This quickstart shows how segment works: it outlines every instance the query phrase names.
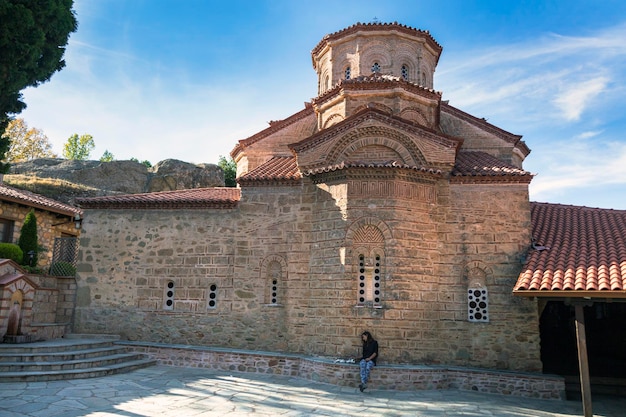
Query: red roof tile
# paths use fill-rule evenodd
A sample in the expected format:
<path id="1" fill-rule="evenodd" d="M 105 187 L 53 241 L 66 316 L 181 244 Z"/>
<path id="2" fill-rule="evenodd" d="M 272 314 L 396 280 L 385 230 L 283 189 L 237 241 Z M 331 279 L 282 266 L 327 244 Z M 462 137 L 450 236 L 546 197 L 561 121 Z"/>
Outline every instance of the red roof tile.
<path id="1" fill-rule="evenodd" d="M 305 103 L 305 108 L 283 120 L 273 121 L 270 122 L 270 126 L 263 130 L 245 139 L 240 140 L 230 154 L 233 158 L 240 152 L 249 146 L 287 127 L 292 124 L 297 122 L 315 113 L 311 103 Z"/>
<path id="2" fill-rule="evenodd" d="M 15 188 L 3 183 L 0 183 L 0 201 L 7 201 L 55 213 L 65 215 L 72 216 L 83 213 L 79 208 L 51 199 L 35 193 Z"/>
<path id="3" fill-rule="evenodd" d="M 76 203 L 81 207 L 85 209 L 196 209 L 219 208 L 233 208 L 237 205 L 241 195 L 239 188 L 225 187 L 215 187 L 148 193 L 97 197 L 76 199 Z"/>
<path id="4" fill-rule="evenodd" d="M 517 295 L 569 297 L 573 296 L 598 297 L 626 297 L 626 211 L 542 203 L 531 203 L 532 231 L 535 241 L 513 291 Z"/>
<path id="5" fill-rule="evenodd" d="M 442 176 L 442 171 L 438 169 L 414 166 L 398 163 L 397 161 L 375 162 L 366 162 L 356 161 L 352 162 L 348 161 L 344 161 L 339 164 L 311 169 L 303 173 L 305 176 L 309 176 L 326 172 L 336 171 L 351 168 L 382 168 L 405 169 L 438 176 Z"/>
<path id="6" fill-rule="evenodd" d="M 530 150 L 522 139 L 522 135 L 517 135 L 504 130 L 494 125 L 487 122 L 486 119 L 478 118 L 450 105 L 446 102 L 441 102 L 441 111 L 449 114 L 455 117 L 465 121 L 510 143 L 514 145 L 521 152 L 526 156 L 530 153 Z"/>
<path id="7" fill-rule="evenodd" d="M 442 46 L 436 42 L 429 32 L 397 23 L 398 22 L 388 23 L 377 22 L 371 23 L 361 23 L 359 22 L 349 27 L 327 35 L 320 41 L 312 51 L 313 55 L 317 53 L 330 41 L 332 41 L 346 37 L 361 31 L 385 31 L 388 33 L 394 30 L 396 31 L 423 38 L 428 45 L 436 52 L 438 60 L 442 50 Z"/>
<path id="8" fill-rule="evenodd" d="M 387 74 L 373 73 L 374 74 L 360 76 L 349 79 L 342 79 L 330 89 L 312 100 L 312 104 L 318 106 L 328 101 L 349 91 L 379 90 L 386 89 L 394 89 L 399 86 L 408 91 L 429 99 L 440 101 L 442 93 L 426 87 L 404 80 L 399 77 Z"/>
<path id="9" fill-rule="evenodd" d="M 274 184 L 278 182 L 290 182 L 299 181 L 302 177 L 297 166 L 296 158 L 292 156 L 275 156 L 268 161 L 240 177 L 236 180 L 241 184 L 248 183 L 253 183 L 268 182 Z"/>
<path id="10" fill-rule="evenodd" d="M 479 151 L 466 151 L 459 152 L 456 158 L 455 165 L 451 173 L 451 181 L 458 182 L 492 181 L 497 180 L 525 182 L 530 182 L 532 179 L 532 174 L 524 170 L 508 164 L 489 154 Z"/>

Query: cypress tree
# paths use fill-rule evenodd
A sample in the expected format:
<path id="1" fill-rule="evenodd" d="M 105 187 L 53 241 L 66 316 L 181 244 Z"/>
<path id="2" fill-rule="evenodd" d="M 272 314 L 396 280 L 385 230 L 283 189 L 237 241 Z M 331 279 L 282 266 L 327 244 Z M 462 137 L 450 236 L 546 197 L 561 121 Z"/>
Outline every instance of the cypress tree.
<path id="1" fill-rule="evenodd" d="M 38 258 L 38 245 L 37 226 L 37 222 L 34 210 L 31 210 L 26 216 L 20 234 L 18 245 L 23 250 L 23 259 L 22 264 L 24 265 L 37 266 Z M 31 250 L 33 255 L 32 260 L 30 256 Z"/>

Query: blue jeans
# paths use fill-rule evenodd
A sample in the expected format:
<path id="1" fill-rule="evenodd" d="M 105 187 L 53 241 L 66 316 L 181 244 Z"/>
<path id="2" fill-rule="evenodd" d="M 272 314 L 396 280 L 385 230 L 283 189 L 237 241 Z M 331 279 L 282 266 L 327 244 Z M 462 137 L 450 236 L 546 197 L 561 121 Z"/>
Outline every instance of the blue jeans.
<path id="1" fill-rule="evenodd" d="M 365 359 L 361 359 L 359 363 L 360 367 L 360 374 L 361 382 L 362 384 L 366 384 L 369 378 L 369 377 L 371 370 L 375 365 L 373 361 L 366 361 Z"/>

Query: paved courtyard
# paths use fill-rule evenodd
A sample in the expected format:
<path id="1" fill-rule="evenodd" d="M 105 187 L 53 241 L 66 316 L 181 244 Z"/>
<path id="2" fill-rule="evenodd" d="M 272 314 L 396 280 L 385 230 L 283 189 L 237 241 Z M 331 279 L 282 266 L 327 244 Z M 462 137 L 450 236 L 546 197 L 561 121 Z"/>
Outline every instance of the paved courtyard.
<path id="1" fill-rule="evenodd" d="M 81 380 L 21 383 L 0 383 L 0 417 L 50 416 L 75 417 L 81 416 L 98 417 L 115 416 L 138 417 L 152 416 L 165 417 L 254 416 L 426 416 L 430 417 L 475 416 L 505 416 L 528 417 L 557 416 L 582 416 L 581 403 L 572 401 L 537 400 L 508 396 L 457 391 L 429 391 L 403 392 L 372 390 L 361 393 L 355 388 L 340 387 L 281 376 L 216 372 L 197 369 L 156 366 L 125 374 Z M 594 416 L 626 416 L 626 399 L 602 397 L 594 401 Z"/>

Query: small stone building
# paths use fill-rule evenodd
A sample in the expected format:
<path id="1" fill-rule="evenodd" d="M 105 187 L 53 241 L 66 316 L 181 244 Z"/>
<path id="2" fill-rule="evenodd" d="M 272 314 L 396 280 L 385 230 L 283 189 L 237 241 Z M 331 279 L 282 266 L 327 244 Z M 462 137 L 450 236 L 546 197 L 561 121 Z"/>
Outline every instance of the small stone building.
<path id="1" fill-rule="evenodd" d="M 19 342 L 62 337 L 70 328 L 74 308 L 76 284 L 74 267 L 77 251 L 77 242 L 81 220 L 82 211 L 74 207 L 34 193 L 15 188 L 0 182 L 0 241 L 7 243 L 17 243 L 26 215 L 33 209 L 37 220 L 38 243 L 44 250 L 39 253 L 37 266 L 44 274 L 30 274 L 14 262 L 6 259 L 0 259 L 0 336 L 4 341 Z M 58 266 L 51 271 L 50 267 L 55 264 Z M 50 271 L 54 276 L 48 275 Z"/>
<path id="2" fill-rule="evenodd" d="M 68 238 L 76 240 L 80 233 L 80 225 L 82 221 L 82 211 L 74 206 L 51 199 L 38 194 L 13 187 L 3 183 L 0 176 L 0 242 L 9 243 L 17 243 L 20 235 L 22 226 L 28 213 L 33 209 L 37 220 L 38 243 L 42 249 L 38 257 L 38 265 L 32 265 L 47 268 L 52 264 L 55 251 L 55 241 L 60 238 Z"/>
<path id="3" fill-rule="evenodd" d="M 534 298 L 513 297 L 511 293 L 532 242 L 528 186 L 533 176 L 521 166 L 530 151 L 520 137 L 450 105 L 433 86 L 434 73 L 442 48 L 428 32 L 397 24 L 358 24 L 324 37 L 312 51 L 313 68 L 318 73 L 318 95 L 296 113 L 239 142 L 230 153 L 237 164 L 239 188 L 210 188 L 79 199 L 84 216 L 78 267 L 78 290 L 74 332 L 117 333 L 130 340 L 204 345 L 338 357 L 354 357 L 359 349 L 359 334 L 367 328 L 380 342 L 382 363 L 440 364 L 523 371 L 541 371 L 537 302 Z"/>

